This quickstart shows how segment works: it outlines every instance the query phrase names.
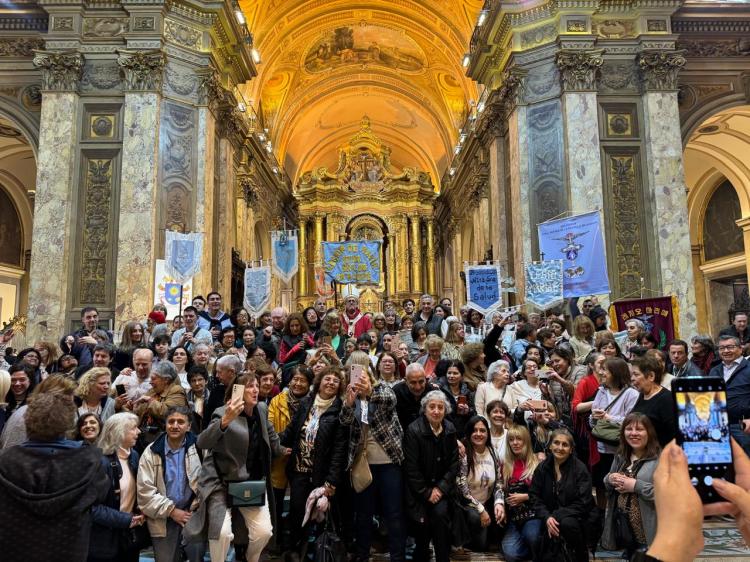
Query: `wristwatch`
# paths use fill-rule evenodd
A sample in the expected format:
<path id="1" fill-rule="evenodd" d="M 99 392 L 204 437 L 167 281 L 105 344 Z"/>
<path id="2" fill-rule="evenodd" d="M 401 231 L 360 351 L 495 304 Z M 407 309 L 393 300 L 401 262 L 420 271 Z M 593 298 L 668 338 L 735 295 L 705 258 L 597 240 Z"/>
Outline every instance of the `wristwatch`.
<path id="1" fill-rule="evenodd" d="M 631 558 L 631 562 L 661 562 L 661 560 L 649 555 L 643 551 L 636 551 Z"/>

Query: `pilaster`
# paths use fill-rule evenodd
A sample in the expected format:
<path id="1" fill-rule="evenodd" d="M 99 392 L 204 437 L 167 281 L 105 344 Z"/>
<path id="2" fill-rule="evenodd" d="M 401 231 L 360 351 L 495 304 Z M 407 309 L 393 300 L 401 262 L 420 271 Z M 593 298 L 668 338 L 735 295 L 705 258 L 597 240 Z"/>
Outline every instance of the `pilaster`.
<path id="1" fill-rule="evenodd" d="M 409 218 L 410 224 L 410 253 L 411 275 L 411 285 L 413 293 L 421 293 L 423 289 L 422 280 L 422 263 L 421 240 L 420 216 L 413 216 Z"/>
<path id="2" fill-rule="evenodd" d="M 120 51 L 117 61 L 124 74 L 126 87 L 123 111 L 123 127 L 126 132 L 123 139 L 117 253 L 116 300 L 117 306 L 115 312 L 116 329 L 120 329 L 124 322 L 141 318 L 148 313 L 153 302 L 154 270 L 159 235 L 157 225 L 157 208 L 161 83 L 165 57 L 160 51 Z"/>
<path id="3" fill-rule="evenodd" d="M 305 297 L 308 293 L 308 289 L 307 285 L 308 279 L 307 248 L 307 217 L 299 217 L 298 234 L 298 257 L 299 267 L 297 275 L 298 287 L 298 297 Z"/>
<path id="4" fill-rule="evenodd" d="M 30 275 L 27 338 L 30 342 L 47 333 L 59 334 L 67 331 L 66 320 L 70 301 L 69 296 L 73 275 L 69 258 L 74 238 L 73 217 L 78 191 L 75 179 L 77 162 L 75 147 L 79 132 L 80 114 L 77 90 L 83 64 L 82 54 L 75 52 L 50 52 L 36 51 L 33 64 L 42 71 L 43 87 L 37 165 L 37 178 L 34 213 Z M 46 330 L 40 326 L 39 322 L 46 322 Z"/>
<path id="5" fill-rule="evenodd" d="M 432 217 L 426 217 L 425 220 L 426 227 L 427 247 L 426 255 L 427 265 L 427 292 L 432 295 L 436 295 L 435 261 L 434 227 L 434 221 Z"/>
<path id="6" fill-rule="evenodd" d="M 672 51 L 643 51 L 638 59 L 644 91 L 643 97 L 644 131 L 649 189 L 649 198 L 652 211 L 652 235 L 654 239 L 657 258 L 657 274 L 662 292 L 678 297 L 680 311 L 680 333 L 692 335 L 696 331 L 695 292 L 691 271 L 691 254 L 680 123 L 677 94 L 677 75 L 686 62 L 681 53 Z"/>

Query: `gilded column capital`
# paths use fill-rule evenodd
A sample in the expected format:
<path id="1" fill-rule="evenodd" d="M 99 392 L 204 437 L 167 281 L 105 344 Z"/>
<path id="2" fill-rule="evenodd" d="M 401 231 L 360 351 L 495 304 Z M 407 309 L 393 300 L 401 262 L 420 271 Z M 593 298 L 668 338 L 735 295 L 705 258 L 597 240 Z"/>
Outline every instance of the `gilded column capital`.
<path id="1" fill-rule="evenodd" d="M 501 85 L 498 94 L 498 102 L 504 105 L 506 115 L 512 113 L 516 107 L 525 103 L 525 96 L 526 78 L 528 74 L 527 70 L 517 66 L 513 66 L 504 72 Z"/>
<path id="2" fill-rule="evenodd" d="M 164 53 L 160 50 L 138 51 L 118 50 L 117 64 L 122 68 L 125 78 L 126 91 L 134 92 L 143 91 L 160 91 L 162 83 L 163 71 L 166 61 Z"/>
<path id="3" fill-rule="evenodd" d="M 250 208 L 256 211 L 258 210 L 259 194 L 259 189 L 255 178 L 251 175 L 238 176 L 237 187 L 237 197 L 244 199 L 247 208 Z"/>
<path id="4" fill-rule="evenodd" d="M 685 66 L 686 62 L 684 55 L 684 51 L 670 51 L 648 50 L 640 53 L 638 57 L 638 65 L 640 70 L 642 83 L 646 91 L 676 91 L 677 87 L 679 71 Z"/>
<path id="5" fill-rule="evenodd" d="M 603 50 L 589 50 L 565 49 L 558 52 L 555 61 L 561 73 L 563 89 L 566 92 L 596 91 L 596 87 L 597 77 L 599 70 L 603 64 Z"/>
<path id="6" fill-rule="evenodd" d="M 74 50 L 57 52 L 34 50 L 33 65 L 41 70 L 42 76 L 43 90 L 47 91 L 68 92 L 76 92 L 82 74 L 84 58 L 82 54 Z"/>

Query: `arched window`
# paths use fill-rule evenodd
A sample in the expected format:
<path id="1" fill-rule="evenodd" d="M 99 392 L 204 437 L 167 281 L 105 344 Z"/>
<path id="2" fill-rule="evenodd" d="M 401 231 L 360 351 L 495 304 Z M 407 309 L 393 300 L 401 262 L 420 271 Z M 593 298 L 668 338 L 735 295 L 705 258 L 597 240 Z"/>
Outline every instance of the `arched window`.
<path id="1" fill-rule="evenodd" d="M 23 252 L 21 220 L 15 205 L 9 194 L 5 190 L 4 188 L 0 187 L 0 263 L 17 267 L 23 267 Z"/>
<path id="2" fill-rule="evenodd" d="M 744 243 L 742 230 L 735 222 L 742 217 L 739 199 L 731 182 L 727 180 L 722 183 L 714 192 L 707 206 L 703 224 L 704 255 L 706 260 L 712 260 L 744 252 Z"/>

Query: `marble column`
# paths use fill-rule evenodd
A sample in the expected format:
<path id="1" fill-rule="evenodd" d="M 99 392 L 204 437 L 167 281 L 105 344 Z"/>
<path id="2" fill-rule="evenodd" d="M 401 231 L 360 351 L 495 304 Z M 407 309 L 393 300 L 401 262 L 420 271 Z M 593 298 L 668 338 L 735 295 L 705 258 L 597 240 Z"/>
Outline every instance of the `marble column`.
<path id="1" fill-rule="evenodd" d="M 212 221 L 214 205 L 214 175 L 216 120 L 208 107 L 198 107 L 197 152 L 203 156 L 197 159 L 196 187 L 194 216 L 195 231 L 204 233 L 202 264 L 200 272 L 193 277 L 193 295 L 205 295 L 214 288 L 212 277 L 212 251 L 208 251 L 216 246 Z"/>
<path id="2" fill-rule="evenodd" d="M 412 216 L 410 219 L 410 241 L 411 245 L 410 252 L 411 276 L 411 288 L 413 293 L 421 293 L 423 289 L 422 278 L 421 236 L 420 221 L 420 216 Z"/>
<path id="3" fill-rule="evenodd" d="M 397 279 L 396 280 L 397 292 L 401 294 L 409 293 L 410 289 L 409 282 L 409 250 L 408 241 L 407 218 L 405 215 L 398 215 L 394 220 L 397 241 L 396 246 L 397 255 L 396 262 Z"/>
<path id="4" fill-rule="evenodd" d="M 75 149 L 79 134 L 80 113 L 77 87 L 83 65 L 83 57 L 78 53 L 49 53 L 37 53 L 33 65 L 41 69 L 43 82 L 42 105 L 41 109 L 30 273 L 27 338 L 31 342 L 48 334 L 57 336 L 68 331 L 69 291 L 73 273 L 70 268 L 71 245 L 74 241 L 73 216 L 77 198 L 77 186 L 75 181 L 77 156 Z M 46 322 L 46 331 L 40 324 Z"/>
<path id="5" fill-rule="evenodd" d="M 142 319 L 148 314 L 153 302 L 154 263 L 158 253 L 156 246 L 158 238 L 157 225 L 159 134 L 162 69 L 165 63 L 164 54 L 160 51 L 150 52 L 146 51 L 130 52 L 121 51 L 117 61 L 125 73 L 126 87 L 123 114 L 122 172 L 120 186 L 119 216 L 117 250 L 116 299 L 115 322 L 118 331 L 126 321 Z"/>
<path id="6" fill-rule="evenodd" d="M 324 240 L 323 221 L 325 215 L 321 212 L 316 212 L 314 216 L 314 242 L 315 246 L 314 250 L 315 260 L 315 265 L 318 266 L 322 265 L 323 261 L 322 244 Z"/>
<path id="7" fill-rule="evenodd" d="M 307 224 L 307 218 L 299 216 L 298 239 L 299 267 L 297 275 L 298 279 L 298 298 L 307 296 L 308 292 L 307 281 L 308 283 L 307 245 L 307 234 L 306 230 Z"/>
<path id="8" fill-rule="evenodd" d="M 464 282 L 461 277 L 461 273 L 464 269 L 464 265 L 462 255 L 462 247 L 463 243 L 462 236 L 462 224 L 460 220 L 456 218 L 452 218 L 451 230 L 455 232 L 453 243 L 453 253 L 454 275 L 453 283 L 454 287 L 453 308 L 457 310 L 466 303 L 465 291 L 466 287 Z"/>
<path id="9" fill-rule="evenodd" d="M 510 213 L 506 211 L 505 196 L 506 192 L 505 187 L 506 172 L 505 153 L 505 138 L 500 135 L 500 131 L 499 126 L 491 131 L 489 151 L 490 173 L 488 196 L 489 196 L 490 218 L 490 240 L 493 247 L 493 255 L 494 259 L 507 263 L 508 257 L 508 222 Z"/>
<path id="10" fill-rule="evenodd" d="M 426 291 L 437 298 L 435 271 L 435 256 L 434 233 L 434 221 L 432 217 L 427 217 L 425 220 L 426 225 L 427 247 L 427 286 Z"/>
<path id="11" fill-rule="evenodd" d="M 230 140 L 226 138 L 221 138 L 218 144 L 219 152 L 217 163 L 219 167 L 217 176 L 219 181 L 219 188 L 216 192 L 217 197 L 215 202 L 218 212 L 218 225 L 216 243 L 213 250 L 216 255 L 216 278 L 214 284 L 214 290 L 218 291 L 226 300 L 231 295 L 232 249 L 237 243 L 234 237 L 235 227 L 234 195 L 236 191 L 236 173 L 234 163 L 234 156 L 235 148 Z M 270 236 L 269 232 L 263 232 L 263 236 Z M 266 260 L 271 257 L 265 256 Z"/>
<path id="12" fill-rule="evenodd" d="M 526 113 L 528 107 L 519 105 L 511 113 L 508 120 L 509 127 L 510 189 L 509 207 L 514 210 L 510 213 L 511 228 L 513 233 L 512 254 L 509 259 L 516 285 L 518 302 L 524 302 L 525 280 L 524 263 L 533 260 L 531 242 L 531 238 L 534 234 L 531 223 L 529 202 L 529 175 Z"/>
<path id="13" fill-rule="evenodd" d="M 396 238 L 391 225 L 387 234 L 388 246 L 388 278 L 387 282 L 388 294 L 391 299 L 396 293 Z"/>
<path id="14" fill-rule="evenodd" d="M 571 211 L 575 214 L 587 212 L 603 208 L 603 189 L 599 137 L 596 83 L 597 73 L 603 62 L 602 51 L 578 50 L 564 50 L 558 53 L 556 61 L 561 73 L 563 84 L 562 107 L 567 163 L 567 181 L 570 191 L 570 199 Z"/>
<path id="15" fill-rule="evenodd" d="M 685 58 L 678 52 L 645 51 L 638 56 L 645 92 L 643 96 L 644 130 L 644 141 L 647 159 L 647 172 L 652 221 L 652 236 L 656 258 L 656 272 L 662 294 L 676 296 L 679 304 L 679 330 L 686 338 L 696 333 L 695 290 L 691 270 L 691 251 L 687 203 L 677 91 L 677 74 L 686 62 Z"/>

